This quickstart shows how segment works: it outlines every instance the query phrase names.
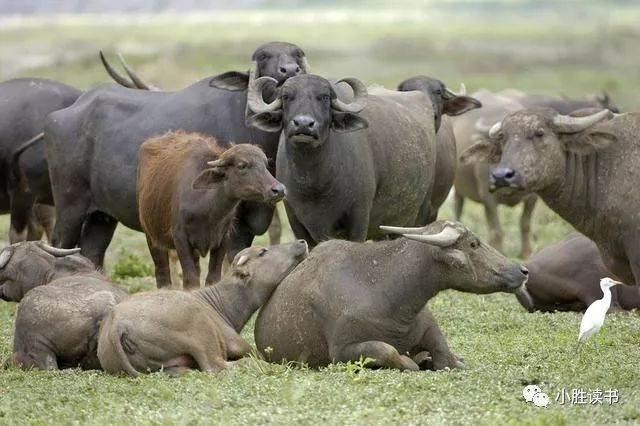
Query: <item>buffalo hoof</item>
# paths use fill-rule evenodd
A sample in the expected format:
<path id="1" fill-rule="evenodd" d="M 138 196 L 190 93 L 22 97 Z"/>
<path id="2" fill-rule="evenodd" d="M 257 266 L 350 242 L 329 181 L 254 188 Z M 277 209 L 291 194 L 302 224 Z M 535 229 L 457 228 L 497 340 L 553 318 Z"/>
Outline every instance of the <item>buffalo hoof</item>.
<path id="1" fill-rule="evenodd" d="M 413 357 L 414 362 L 419 366 L 420 370 L 449 370 L 454 368 L 467 369 L 463 359 L 458 357 L 453 354 L 445 358 L 437 360 L 435 363 L 431 355 L 428 351 L 421 351 Z"/>

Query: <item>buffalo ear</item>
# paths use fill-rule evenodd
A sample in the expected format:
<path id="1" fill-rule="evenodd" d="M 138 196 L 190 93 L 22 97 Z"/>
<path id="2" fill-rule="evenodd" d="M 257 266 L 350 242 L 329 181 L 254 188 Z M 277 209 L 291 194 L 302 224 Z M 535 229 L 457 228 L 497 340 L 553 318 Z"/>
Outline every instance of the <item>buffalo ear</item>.
<path id="1" fill-rule="evenodd" d="M 203 190 L 210 189 L 223 180 L 225 176 L 225 172 L 223 167 L 213 167 L 204 170 L 195 178 L 192 184 L 193 189 L 199 190 Z"/>
<path id="2" fill-rule="evenodd" d="M 459 160 L 462 165 L 469 165 L 480 162 L 489 163 L 496 163 L 500 161 L 501 153 L 501 149 L 499 144 L 490 140 L 482 139 L 462 152 L 459 157 Z"/>
<path id="3" fill-rule="evenodd" d="M 240 91 L 248 89 L 249 78 L 249 74 L 247 73 L 236 71 L 229 71 L 213 77 L 209 80 L 209 86 L 212 87 L 224 90 L 233 91 Z"/>
<path id="4" fill-rule="evenodd" d="M 252 115 L 246 118 L 245 122 L 248 126 L 257 128 L 266 132 L 279 132 L 282 128 L 282 111 L 273 111 L 271 112 L 265 112 Z"/>
<path id="5" fill-rule="evenodd" d="M 447 265 L 451 267 L 459 268 L 463 268 L 468 265 L 468 259 L 466 254 L 462 251 L 458 249 L 452 249 L 444 248 L 438 250 L 434 252 L 434 260 Z"/>
<path id="6" fill-rule="evenodd" d="M 614 133 L 609 122 L 597 124 L 577 133 L 560 133 L 559 136 L 567 151 L 583 155 L 587 155 L 606 148 L 612 143 L 617 142 L 618 138 Z"/>
<path id="7" fill-rule="evenodd" d="M 332 121 L 331 126 L 334 131 L 342 133 L 350 132 L 368 128 L 368 124 L 367 120 L 354 113 L 334 111 L 332 113 Z"/>
<path id="8" fill-rule="evenodd" d="M 443 111 L 443 115 L 455 116 L 460 115 L 468 111 L 478 108 L 482 108 L 482 103 L 476 99 L 468 96 L 460 95 L 444 101 Z"/>

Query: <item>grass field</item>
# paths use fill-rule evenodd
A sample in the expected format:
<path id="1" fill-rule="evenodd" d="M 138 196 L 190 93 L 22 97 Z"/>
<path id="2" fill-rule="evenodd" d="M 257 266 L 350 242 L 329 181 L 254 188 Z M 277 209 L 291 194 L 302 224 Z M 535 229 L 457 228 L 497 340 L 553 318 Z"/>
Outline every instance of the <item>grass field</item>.
<path id="1" fill-rule="evenodd" d="M 640 424 L 640 321 L 636 314 L 611 314 L 601 334 L 577 354 L 574 350 L 581 315 L 571 313 L 527 314 L 510 294 L 478 296 L 445 291 L 429 303 L 454 352 L 466 359 L 467 370 L 412 373 L 366 370 L 356 363 L 334 365 L 319 371 L 296 365 L 271 365 L 254 358 L 242 360 L 231 371 L 217 375 L 193 372 L 175 379 L 156 374 L 138 378 L 123 378 L 76 370 L 49 372 L 0 370 L 0 424 L 405 424 Z M 640 109 L 638 64 L 640 7 L 577 8 L 571 11 L 572 20 L 547 8 L 525 14 L 506 10 L 495 13 L 432 10 L 424 6 L 412 13 L 365 10 L 278 12 L 228 12 L 218 15 L 139 17 L 122 16 L 0 19 L 0 80 L 24 75 L 54 78 L 84 88 L 108 81 L 97 59 L 97 50 L 122 51 L 143 77 L 164 88 L 180 88 L 199 78 L 230 69 L 246 69 L 251 51 L 262 42 L 285 39 L 303 46 L 316 73 L 331 76 L 355 75 L 368 82 L 391 86 L 416 73 L 437 76 L 454 88 L 463 80 L 469 90 L 513 87 L 523 90 L 580 96 L 606 89 L 625 111 Z M 143 235 L 120 227 L 108 254 L 106 272 L 130 292 L 153 288 L 150 264 Z M 535 245 L 538 249 L 564 238 L 572 228 L 540 203 L 534 217 Z M 560 404 L 555 397 L 564 389 L 617 389 L 620 401 L 614 404 Z M 0 359 L 10 353 L 16 304 L 2 303 L 0 307 Z M 519 251 L 518 209 L 502 208 L 501 215 L 505 230 L 507 254 L 515 257 Z M 487 234 L 482 208 L 467 201 L 462 221 L 484 238 Z M 552 399 L 549 408 L 538 408 L 522 399 L 522 388 L 528 384 L 538 384 Z M 253 323 L 248 324 L 242 334 L 253 343 Z M 7 238 L 7 220 L 0 221 L 0 238 Z M 451 203 L 446 204 L 440 217 L 452 217 Z"/>

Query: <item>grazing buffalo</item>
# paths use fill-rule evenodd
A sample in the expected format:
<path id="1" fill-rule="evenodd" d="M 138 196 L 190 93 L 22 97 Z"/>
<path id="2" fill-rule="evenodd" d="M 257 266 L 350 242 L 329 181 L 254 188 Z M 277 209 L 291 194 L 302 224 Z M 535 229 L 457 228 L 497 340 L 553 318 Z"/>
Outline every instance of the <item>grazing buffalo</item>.
<path id="1" fill-rule="evenodd" d="M 550 312 L 557 311 L 578 311 L 583 312 L 589 305 L 603 296 L 599 280 L 612 274 L 605 266 L 596 244 L 581 234 L 572 234 L 567 239 L 547 247 L 531 257 L 525 264 L 529 271 L 529 279 L 527 283 L 527 288 L 530 299 L 517 298 L 521 304 L 531 312 L 538 310 Z M 612 310 L 627 310 L 640 308 L 640 294 L 637 287 L 616 286 L 611 289 L 612 295 Z"/>
<path id="2" fill-rule="evenodd" d="M 378 225 L 385 223 L 407 226 L 426 223 L 430 215 L 429 206 L 435 179 L 435 134 L 432 105 L 425 93 L 391 91 L 379 88 L 367 94 L 367 90 L 359 80 L 352 78 L 342 80 L 351 86 L 354 93 L 352 102 L 347 103 L 339 99 L 329 81 L 317 75 L 300 75 L 289 79 L 280 87 L 274 100 L 268 103 L 263 100 L 265 84 L 274 83 L 268 78 L 256 79 L 249 89 L 248 104 L 255 114 L 248 120 L 256 127 L 266 131 L 282 133 L 278 150 L 276 176 L 287 188 L 286 208 L 290 224 L 297 238 L 304 238 L 312 246 L 326 239 L 336 237 L 357 241 L 382 238 Z"/>
<path id="3" fill-rule="evenodd" d="M 0 253 L 0 299 L 7 301 L 20 302 L 29 291 L 36 287 L 45 285 L 54 280 L 80 273 L 91 273 L 95 272 L 95 267 L 89 260 L 78 254 L 80 249 L 61 249 L 52 247 L 40 241 L 18 243 L 5 247 Z"/>
<path id="4" fill-rule="evenodd" d="M 103 264 L 104 254 L 118 222 L 133 229 L 141 230 L 136 200 L 136 175 L 139 148 L 145 140 L 173 129 L 183 129 L 215 136 L 221 145 L 226 146 L 231 141 L 249 141 L 260 146 L 270 160 L 275 160 L 278 137 L 271 133 L 260 131 L 245 125 L 245 115 L 251 113 L 246 107 L 248 82 L 262 75 L 275 79 L 277 85 L 294 75 L 306 72 L 307 64 L 303 51 L 297 46 L 287 43 L 269 43 L 255 50 L 250 73 L 228 72 L 212 78 L 206 78 L 184 89 L 174 92 L 134 90 L 114 85 L 104 85 L 83 94 L 73 106 L 51 114 L 47 120 L 45 141 L 56 209 L 59 219 L 54 230 L 53 243 L 61 247 L 81 246 L 83 254 L 99 265 Z M 259 203 L 242 203 L 239 209 L 236 230 L 231 243 L 232 253 L 250 244 L 254 235 L 265 233 L 271 221 L 273 207 Z"/>
<path id="5" fill-rule="evenodd" d="M 267 170 L 268 162 L 264 152 L 256 146 L 247 144 L 235 145 L 226 150 L 219 145 L 214 138 L 195 133 L 181 132 L 170 132 L 164 135 L 149 139 L 141 146 L 137 182 L 137 195 L 141 226 L 145 233 L 155 266 L 155 274 L 158 287 L 167 287 L 171 285 L 168 250 L 176 249 L 182 267 L 185 289 L 200 288 L 200 275 L 199 258 L 210 254 L 209 267 L 206 284 L 210 285 L 219 279 L 224 255 L 223 244 L 232 225 L 236 208 L 241 200 L 274 203 L 285 197 L 285 188 Z"/>
<path id="6" fill-rule="evenodd" d="M 11 213 L 10 239 L 12 243 L 24 240 L 39 240 L 45 231 L 50 239 L 55 216 L 51 194 L 47 164 L 42 144 L 20 146 L 32 138 L 39 139 L 44 127 L 45 119 L 51 112 L 68 107 L 81 95 L 80 91 L 67 85 L 50 80 L 34 78 L 23 78 L 10 80 L 0 83 L 0 183 L 0 214 Z"/>
<path id="7" fill-rule="evenodd" d="M 436 157 L 435 174 L 436 178 L 430 204 L 428 223 L 432 222 L 437 219 L 438 211 L 448 196 L 455 178 L 457 163 L 457 154 L 455 134 L 451 120 L 444 116 L 456 116 L 482 106 L 481 102 L 465 94 L 464 89 L 458 94 L 451 91 L 439 80 L 424 76 L 417 76 L 403 81 L 398 87 L 398 91 L 421 91 L 429 96 L 434 113 L 436 136 Z"/>
<path id="8" fill-rule="evenodd" d="M 116 304 L 126 297 L 126 293 L 112 284 L 101 273 L 95 272 L 80 273 L 54 280 L 47 285 L 35 288 L 26 295 L 17 310 L 12 354 L 6 364 L 29 368 L 37 368 L 43 370 L 80 367 L 84 369 L 99 369 L 100 365 L 97 356 L 98 332 L 103 317 L 114 308 Z"/>
<path id="9" fill-rule="evenodd" d="M 628 284 L 640 285 L 640 192 L 636 189 L 640 178 L 640 144 L 637 137 L 640 130 L 640 114 L 622 114 L 615 116 L 608 110 L 575 112 L 577 116 L 561 115 L 550 109 L 531 109 L 513 113 L 491 128 L 489 141 L 479 142 L 462 154 L 465 161 L 489 161 L 497 165 L 491 169 L 489 180 L 491 188 L 515 192 L 536 192 L 548 206 L 597 244 L 606 266 L 622 281 Z"/>
<path id="10" fill-rule="evenodd" d="M 246 323 L 257 309 L 264 304 L 276 287 L 307 255 L 307 246 L 304 240 L 268 248 L 252 247 L 241 251 L 233 261 L 229 272 L 216 285 L 193 292 L 186 292 L 166 290 L 137 294 L 119 304 L 106 319 L 101 329 L 98 345 L 98 355 L 102 368 L 109 373 L 123 372 L 134 376 L 144 372 L 161 370 L 168 373 L 177 373 L 188 368 L 196 368 L 205 371 L 219 371 L 228 367 L 228 360 L 235 360 L 247 355 L 252 348 L 239 334 Z"/>
<path id="11" fill-rule="evenodd" d="M 462 291 L 482 294 L 500 291 L 522 291 L 527 278 L 527 270 L 506 258 L 494 249 L 481 241 L 460 223 L 438 221 L 423 228 L 407 228 L 385 227 L 388 231 L 401 234 L 406 237 L 389 241 L 361 243 L 333 240 L 318 245 L 306 260 L 285 279 L 259 313 L 255 328 L 256 346 L 267 359 L 277 362 L 282 360 L 303 361 L 312 366 L 322 366 L 334 362 L 358 361 L 362 356 L 375 359 L 370 366 L 415 370 L 422 368 L 440 369 L 461 366 L 461 362 L 450 350 L 426 303 L 440 291 L 451 288 Z"/>

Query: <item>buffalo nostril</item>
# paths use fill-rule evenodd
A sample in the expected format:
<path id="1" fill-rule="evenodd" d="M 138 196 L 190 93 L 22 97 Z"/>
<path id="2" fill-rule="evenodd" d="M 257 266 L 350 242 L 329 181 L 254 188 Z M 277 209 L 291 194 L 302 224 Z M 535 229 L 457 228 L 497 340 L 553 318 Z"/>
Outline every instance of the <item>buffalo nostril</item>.
<path id="1" fill-rule="evenodd" d="M 296 241 L 301 244 L 305 244 L 306 242 L 307 241 L 303 239 L 300 239 Z"/>
<path id="2" fill-rule="evenodd" d="M 526 276 L 528 276 L 529 272 L 529 271 L 526 267 L 522 266 L 520 268 L 521 273 Z"/>
<path id="3" fill-rule="evenodd" d="M 294 126 L 299 127 L 300 124 L 299 123 L 296 119 L 293 119 L 293 122 Z"/>
<path id="4" fill-rule="evenodd" d="M 280 67 L 279 70 L 281 74 L 285 74 L 287 73 L 287 69 L 284 67 Z"/>
<path id="5" fill-rule="evenodd" d="M 295 72 L 298 73 L 301 71 L 300 67 L 298 66 L 296 66 Z"/>
<path id="6" fill-rule="evenodd" d="M 508 169 L 505 174 L 505 178 L 508 179 L 513 179 L 514 176 L 515 178 L 515 171 L 512 169 Z"/>
<path id="7" fill-rule="evenodd" d="M 316 121 L 312 120 L 307 123 L 307 127 L 311 129 L 315 126 L 315 122 Z"/>
<path id="8" fill-rule="evenodd" d="M 282 197 L 285 193 L 285 186 L 281 184 L 277 184 L 271 188 L 272 195 L 278 197 Z"/>

